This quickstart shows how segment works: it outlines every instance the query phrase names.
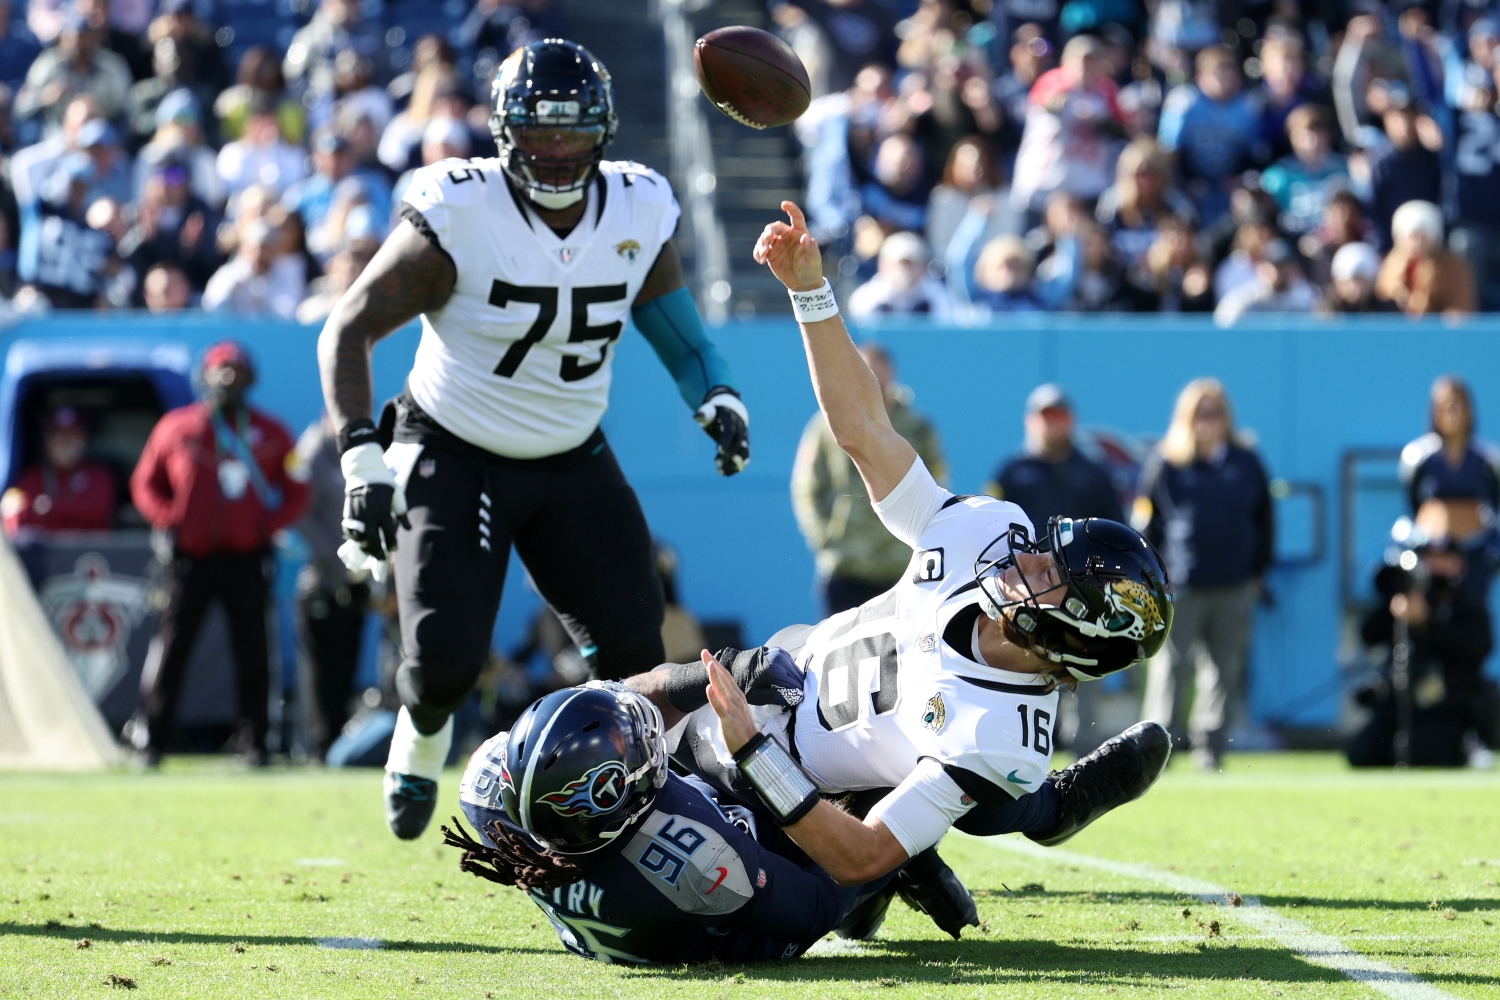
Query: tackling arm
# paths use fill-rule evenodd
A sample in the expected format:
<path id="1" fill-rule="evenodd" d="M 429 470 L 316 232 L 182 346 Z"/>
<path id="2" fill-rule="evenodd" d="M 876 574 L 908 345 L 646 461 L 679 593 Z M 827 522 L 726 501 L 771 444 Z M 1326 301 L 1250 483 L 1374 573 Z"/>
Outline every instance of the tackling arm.
<path id="1" fill-rule="evenodd" d="M 891 425 L 879 385 L 853 343 L 840 316 L 800 324 L 815 395 L 839 447 L 855 462 L 873 502 L 884 500 L 909 472 L 917 458 L 915 450 Z M 792 224 L 777 222 L 768 225 L 757 242 L 754 252 L 756 262 L 767 264 L 779 280 L 792 292 L 818 291 L 824 284 L 819 250 L 813 237 L 808 233 L 802 211 L 789 200 L 781 204 Z"/>

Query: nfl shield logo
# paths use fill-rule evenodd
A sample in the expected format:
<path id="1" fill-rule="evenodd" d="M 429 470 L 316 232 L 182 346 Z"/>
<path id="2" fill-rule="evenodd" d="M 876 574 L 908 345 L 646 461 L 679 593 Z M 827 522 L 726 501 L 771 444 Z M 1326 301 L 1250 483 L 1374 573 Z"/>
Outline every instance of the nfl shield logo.
<path id="1" fill-rule="evenodd" d="M 565 264 L 569 264 L 576 255 L 577 251 L 576 248 L 568 247 L 561 247 L 556 252 L 561 263 Z"/>
<path id="2" fill-rule="evenodd" d="M 431 458 L 425 458 L 420 461 L 418 467 L 418 474 L 425 479 L 431 478 L 435 472 L 435 459 Z"/>

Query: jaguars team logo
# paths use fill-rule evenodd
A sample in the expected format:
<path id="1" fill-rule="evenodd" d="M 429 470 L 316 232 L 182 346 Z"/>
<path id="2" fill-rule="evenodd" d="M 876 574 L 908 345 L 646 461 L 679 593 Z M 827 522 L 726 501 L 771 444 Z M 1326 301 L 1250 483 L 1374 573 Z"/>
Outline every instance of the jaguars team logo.
<path id="1" fill-rule="evenodd" d="M 614 248 L 618 255 L 627 260 L 627 262 L 633 264 L 636 260 L 641 250 L 641 246 L 635 239 L 626 239 L 615 245 Z"/>
<path id="2" fill-rule="evenodd" d="M 940 732 L 946 723 L 946 707 L 941 694 L 936 694 L 928 700 L 922 719 L 923 726 L 935 733 Z"/>
<path id="3" fill-rule="evenodd" d="M 605 815 L 617 809 L 625 798 L 627 771 L 621 762 L 612 760 L 602 763 L 559 790 L 539 797 L 538 801 L 546 804 L 563 817 Z"/>

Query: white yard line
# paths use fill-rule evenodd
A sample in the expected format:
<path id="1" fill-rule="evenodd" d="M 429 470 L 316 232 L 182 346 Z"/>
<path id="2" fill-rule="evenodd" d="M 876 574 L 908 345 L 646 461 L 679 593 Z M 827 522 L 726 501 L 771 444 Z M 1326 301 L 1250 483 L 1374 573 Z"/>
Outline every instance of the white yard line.
<path id="1" fill-rule="evenodd" d="M 1454 996 L 1410 974 L 1351 950 L 1333 936 L 1323 934 L 1267 908 L 1254 896 L 1243 896 L 1240 907 L 1228 905 L 1229 889 L 1206 881 L 1137 864 L 1116 861 L 1040 846 L 1020 837 L 983 838 L 991 846 L 1044 861 L 1089 867 L 1163 886 L 1206 902 L 1221 904 L 1220 914 L 1245 921 L 1263 934 L 1312 963 L 1335 970 L 1396 1000 L 1455 1000 Z"/>

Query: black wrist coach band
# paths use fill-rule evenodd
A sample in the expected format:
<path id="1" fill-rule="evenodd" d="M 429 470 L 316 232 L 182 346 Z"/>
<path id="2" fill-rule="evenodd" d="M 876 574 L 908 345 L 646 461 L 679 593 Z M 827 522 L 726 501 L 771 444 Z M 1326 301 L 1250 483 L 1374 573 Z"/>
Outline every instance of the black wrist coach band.
<path id="1" fill-rule="evenodd" d="M 758 734 L 733 755 L 741 773 L 755 790 L 780 825 L 785 826 L 795 823 L 805 816 L 819 801 L 819 795 L 815 785 L 781 745 L 763 733 Z"/>
<path id="2" fill-rule="evenodd" d="M 377 441 L 378 437 L 378 430 L 373 420 L 366 418 L 356 418 L 347 422 L 337 435 L 337 441 L 340 454 L 360 445 Z"/>

